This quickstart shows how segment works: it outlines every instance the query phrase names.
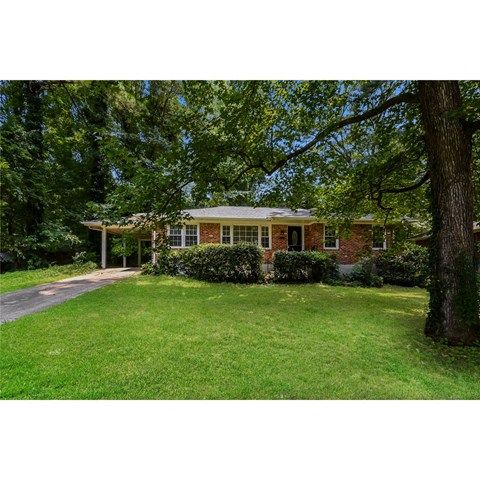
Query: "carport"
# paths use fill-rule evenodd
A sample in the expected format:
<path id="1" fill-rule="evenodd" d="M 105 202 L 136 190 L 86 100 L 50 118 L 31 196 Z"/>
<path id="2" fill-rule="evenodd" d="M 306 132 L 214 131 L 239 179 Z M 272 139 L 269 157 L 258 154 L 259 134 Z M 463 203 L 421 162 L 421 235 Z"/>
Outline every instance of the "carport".
<path id="1" fill-rule="evenodd" d="M 137 265 L 141 267 L 142 249 L 142 242 L 151 241 L 154 236 L 152 231 L 148 230 L 135 228 L 131 225 L 105 225 L 100 221 L 93 220 L 95 221 L 85 221 L 80 223 L 92 230 L 99 231 L 101 234 L 101 268 L 103 269 L 107 268 L 107 243 L 108 235 L 118 236 L 123 237 L 127 232 L 137 239 Z M 124 254 L 123 257 L 123 267 L 126 268 L 127 258 Z"/>

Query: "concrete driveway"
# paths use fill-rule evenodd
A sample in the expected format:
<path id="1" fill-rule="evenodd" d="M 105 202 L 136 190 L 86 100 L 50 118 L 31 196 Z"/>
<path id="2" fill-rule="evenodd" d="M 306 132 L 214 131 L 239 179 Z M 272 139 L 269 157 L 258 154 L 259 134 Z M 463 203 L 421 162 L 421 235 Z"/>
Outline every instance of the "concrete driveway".
<path id="1" fill-rule="evenodd" d="M 57 305 L 82 294 L 136 274 L 140 273 L 140 269 L 136 268 L 110 268 L 112 269 L 98 270 L 89 274 L 69 278 L 17 291 L 10 292 L 0 295 L 0 324 L 10 322 L 27 315 L 44 310 L 52 306 Z"/>

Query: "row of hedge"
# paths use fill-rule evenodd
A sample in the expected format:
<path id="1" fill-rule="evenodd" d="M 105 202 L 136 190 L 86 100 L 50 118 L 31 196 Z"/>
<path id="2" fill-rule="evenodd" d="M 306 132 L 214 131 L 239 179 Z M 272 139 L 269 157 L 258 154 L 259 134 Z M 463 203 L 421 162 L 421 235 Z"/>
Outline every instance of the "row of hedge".
<path id="1" fill-rule="evenodd" d="M 201 280 L 213 282 L 256 283 L 263 280 L 264 276 L 262 271 L 263 249 L 255 245 L 247 244 L 226 245 L 218 244 L 204 244 L 193 246 L 184 250 L 163 250 L 158 253 L 156 265 L 149 262 L 142 266 L 143 273 L 150 274 L 184 275 Z M 337 267 L 334 256 L 319 252 L 305 251 L 303 252 L 275 252 L 273 261 L 274 275 L 274 280 L 278 282 L 291 283 L 318 282 L 327 280 L 338 275 Z"/>
<path id="2" fill-rule="evenodd" d="M 183 250 L 164 250 L 158 253 L 157 262 L 154 266 L 151 262 L 143 265 L 143 273 L 151 274 L 184 275 L 198 279 L 213 282 L 256 283 L 263 280 L 262 267 L 263 249 L 255 245 L 247 244 L 228 245 L 216 244 L 202 244 Z M 353 269 L 350 275 L 345 276 L 341 281 L 368 286 L 380 287 L 384 283 L 407 286 L 426 286 L 429 277 L 428 252 L 425 248 L 413 245 L 400 252 L 390 251 L 383 252 L 376 256 L 361 260 Z M 273 257 L 273 281 L 281 283 L 301 283 L 338 281 L 339 274 L 335 256 L 324 252 L 312 251 L 293 252 L 277 251 Z"/>

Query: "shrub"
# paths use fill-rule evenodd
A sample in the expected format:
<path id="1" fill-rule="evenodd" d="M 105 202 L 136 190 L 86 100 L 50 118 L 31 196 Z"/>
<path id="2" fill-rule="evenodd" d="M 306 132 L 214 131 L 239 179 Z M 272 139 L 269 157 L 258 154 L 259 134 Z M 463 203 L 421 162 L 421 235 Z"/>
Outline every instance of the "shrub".
<path id="1" fill-rule="evenodd" d="M 180 250 L 163 249 L 158 252 L 157 257 L 157 262 L 156 266 L 157 270 L 157 274 L 164 274 L 172 276 L 178 275 L 181 271 L 181 265 L 182 255 L 184 251 Z"/>
<path id="2" fill-rule="evenodd" d="M 176 263 L 177 273 L 182 273 L 197 279 L 215 282 L 254 283 L 262 280 L 263 274 L 262 275 L 261 265 L 263 257 L 263 249 L 255 245 L 247 244 L 226 245 L 220 244 L 204 244 L 190 247 L 186 250 L 176 252 Z"/>
<path id="3" fill-rule="evenodd" d="M 44 259 L 40 257 L 36 256 L 33 256 L 27 260 L 27 270 L 30 270 L 45 269 L 49 267 L 49 263 Z"/>
<path id="4" fill-rule="evenodd" d="M 371 257 L 362 258 L 358 263 L 354 265 L 350 274 L 346 276 L 347 281 L 363 286 L 381 288 L 383 285 L 383 278 L 375 273 L 375 259 Z"/>
<path id="5" fill-rule="evenodd" d="M 404 286 L 426 286 L 429 276 L 429 256 L 427 248 L 418 246 L 413 244 L 404 247 L 404 251 L 398 252 L 392 250 L 380 253 L 376 259 L 376 265 L 378 272 L 383 278 L 385 283 Z"/>
<path id="6" fill-rule="evenodd" d="M 96 261 L 96 254 L 92 252 L 81 251 L 83 252 L 81 252 L 76 253 L 72 258 L 74 266 L 75 265 L 82 265 L 91 262 L 95 263 Z"/>
<path id="7" fill-rule="evenodd" d="M 156 275 L 160 274 L 158 269 L 157 264 L 155 264 L 151 261 L 149 261 L 141 265 L 141 274 L 144 275 Z"/>
<path id="8" fill-rule="evenodd" d="M 293 251 L 289 252 L 285 251 L 276 251 L 273 258 L 274 281 L 286 283 L 300 283 L 325 281 L 338 276 L 338 271 L 334 255 L 316 251 L 300 251 L 302 252 Z"/>
<path id="9" fill-rule="evenodd" d="M 157 275 L 161 274 L 174 275 L 186 275 L 201 280 L 213 282 L 256 283 L 263 279 L 261 268 L 263 251 L 260 247 L 248 244 L 227 245 L 217 244 L 204 244 L 190 247 L 184 250 L 172 250 L 168 249 L 160 251 L 157 256 L 157 263 L 148 262 L 142 265 L 142 274 Z"/>

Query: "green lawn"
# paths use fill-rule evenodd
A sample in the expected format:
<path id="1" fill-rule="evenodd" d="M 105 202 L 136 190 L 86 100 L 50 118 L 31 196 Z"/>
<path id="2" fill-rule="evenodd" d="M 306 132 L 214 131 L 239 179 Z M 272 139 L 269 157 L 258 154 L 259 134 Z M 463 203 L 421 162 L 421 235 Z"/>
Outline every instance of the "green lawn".
<path id="1" fill-rule="evenodd" d="M 56 266 L 45 269 L 33 270 L 28 270 L 12 272 L 8 272 L 0 275 L 0 294 L 31 287 L 42 284 L 56 281 L 76 275 L 80 275 L 94 271 L 98 267 L 92 268 L 91 265 L 67 265 L 63 266 Z"/>
<path id="2" fill-rule="evenodd" d="M 473 348 L 453 348 L 434 344 L 422 335 L 427 296 L 424 290 L 395 287 L 372 289 L 315 285 L 290 286 L 270 285 L 241 286 L 225 284 L 211 284 L 176 278 L 139 276 L 128 279 L 89 293 L 51 309 L 0 327 L 0 398 L 35 399 L 446 399 L 480 399 L 480 350 Z"/>

